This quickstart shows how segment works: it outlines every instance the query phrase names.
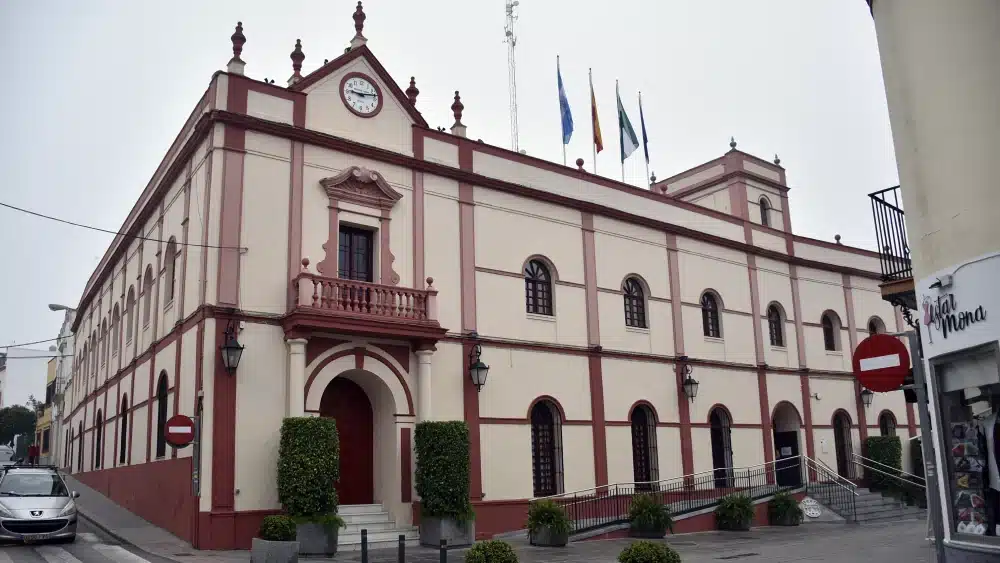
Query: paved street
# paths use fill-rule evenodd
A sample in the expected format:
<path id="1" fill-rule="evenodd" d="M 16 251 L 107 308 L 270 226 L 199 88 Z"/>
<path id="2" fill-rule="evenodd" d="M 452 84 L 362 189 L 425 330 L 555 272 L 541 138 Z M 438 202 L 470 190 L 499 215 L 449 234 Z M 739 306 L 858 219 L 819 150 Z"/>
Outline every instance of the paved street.
<path id="1" fill-rule="evenodd" d="M 98 530 L 81 521 L 76 542 L 72 544 L 40 544 L 28 545 L 0 543 L 0 563 L 171 563 L 170 560 L 146 554 L 138 555 L 139 550 L 121 545 L 105 536 Z"/>

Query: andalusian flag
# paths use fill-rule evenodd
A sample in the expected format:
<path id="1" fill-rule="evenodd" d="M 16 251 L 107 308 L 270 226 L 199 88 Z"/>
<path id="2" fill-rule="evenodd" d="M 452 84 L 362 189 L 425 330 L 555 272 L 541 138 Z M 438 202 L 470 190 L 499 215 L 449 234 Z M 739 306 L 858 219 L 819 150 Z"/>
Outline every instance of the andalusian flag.
<path id="1" fill-rule="evenodd" d="M 590 83 L 592 108 L 592 119 L 593 141 L 594 144 L 598 153 L 603 150 L 603 144 L 601 130 L 600 128 L 593 85 L 592 80 L 592 70 L 590 73 Z"/>
<path id="2" fill-rule="evenodd" d="M 623 163 L 639 146 L 639 142 L 625 111 L 618 92 L 618 86 L 616 80 L 616 91 L 620 139 L 621 153 L 621 159 Z"/>

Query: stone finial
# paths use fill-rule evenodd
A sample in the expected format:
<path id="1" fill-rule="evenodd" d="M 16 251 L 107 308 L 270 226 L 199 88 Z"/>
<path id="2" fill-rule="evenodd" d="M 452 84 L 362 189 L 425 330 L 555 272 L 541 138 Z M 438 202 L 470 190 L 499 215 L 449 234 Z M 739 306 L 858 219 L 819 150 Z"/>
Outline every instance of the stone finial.
<path id="1" fill-rule="evenodd" d="M 426 281 L 426 289 L 428 290 L 432 290 L 434 289 L 433 285 L 434 281 L 434 277 L 427 277 L 425 281 Z"/>
<path id="2" fill-rule="evenodd" d="M 575 162 L 577 166 L 579 171 L 584 171 L 584 159 L 580 158 L 577 158 Z"/>
<path id="3" fill-rule="evenodd" d="M 301 71 L 303 62 L 305 58 L 305 55 L 302 49 L 301 40 L 297 38 L 294 50 L 290 55 L 291 60 L 292 60 L 293 74 L 288 81 L 288 85 L 290 86 L 302 79 Z"/>
<path id="4" fill-rule="evenodd" d="M 409 86 L 406 90 L 405 93 L 411 104 L 415 106 L 416 105 L 417 97 L 419 94 L 419 90 L 416 86 L 415 81 L 415 77 L 411 77 Z"/>
<path id="5" fill-rule="evenodd" d="M 229 62 L 227 68 L 228 72 L 242 75 L 245 67 L 245 63 L 241 58 L 241 53 L 246 42 L 246 38 L 243 32 L 242 22 L 238 22 L 234 32 L 231 37 L 233 56 Z"/>
<path id="6" fill-rule="evenodd" d="M 466 137 L 466 126 L 461 122 L 464 106 L 461 101 L 459 91 L 455 91 L 454 101 L 451 107 L 455 118 L 455 122 L 451 128 L 451 133 L 457 136 Z"/>
<path id="7" fill-rule="evenodd" d="M 839 245 L 841 244 L 841 235 L 837 234 L 836 234 L 834 238 L 835 238 L 835 243 Z"/>
<path id="8" fill-rule="evenodd" d="M 310 261 L 308 257 L 304 257 L 301 261 L 302 269 L 303 272 L 307 272 Z"/>
<path id="9" fill-rule="evenodd" d="M 773 163 L 780 166 L 781 161 L 779 157 L 776 152 L 774 158 Z"/>
<path id="10" fill-rule="evenodd" d="M 656 179 L 655 172 L 652 172 L 650 178 L 650 182 L 651 184 L 655 184 L 656 183 Z"/>
<path id="11" fill-rule="evenodd" d="M 734 137 L 731 136 L 731 139 L 729 145 L 733 151 L 734 150 L 735 150 L 737 146 L 737 144 Z"/>
<path id="12" fill-rule="evenodd" d="M 364 37 L 363 33 L 364 21 L 367 19 L 363 9 L 362 2 L 359 0 L 355 11 L 353 17 L 355 23 L 356 35 L 352 38 L 350 46 L 352 48 L 356 48 L 366 44 L 367 39 Z"/>

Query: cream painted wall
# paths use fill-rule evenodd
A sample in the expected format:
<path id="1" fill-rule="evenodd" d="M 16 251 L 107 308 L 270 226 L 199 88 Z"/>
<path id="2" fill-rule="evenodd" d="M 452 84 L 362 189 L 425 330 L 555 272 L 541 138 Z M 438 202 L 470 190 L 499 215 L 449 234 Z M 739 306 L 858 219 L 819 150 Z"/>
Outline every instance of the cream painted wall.
<path id="1" fill-rule="evenodd" d="M 753 244 L 762 248 L 773 251 L 782 253 L 786 253 L 787 249 L 785 239 L 776 235 L 758 230 L 752 230 L 752 240 Z M 781 223 L 774 223 L 782 220 L 776 211 L 771 211 L 771 225 L 775 228 L 781 228 Z M 757 221 L 759 224 L 759 210 L 751 209 L 751 215 L 756 214 Z"/>
<path id="2" fill-rule="evenodd" d="M 490 360 L 488 391 L 480 394 L 480 417 L 513 418 L 527 421 L 530 404 L 539 396 L 546 395 L 553 397 L 559 402 L 568 420 L 591 420 L 591 414 L 588 359 L 584 356 L 494 347 L 483 345 L 482 357 Z"/>
<path id="3" fill-rule="evenodd" d="M 715 177 L 720 176 L 725 172 L 725 165 L 721 163 L 695 173 L 682 177 L 667 185 L 667 189 L 668 193 L 673 193 L 684 188 Z"/>
<path id="4" fill-rule="evenodd" d="M 432 356 L 432 375 L 431 379 L 432 411 L 433 420 L 464 420 L 464 384 L 467 373 L 468 360 L 463 354 L 463 348 L 461 344 L 450 342 L 439 342 L 436 346 L 436 350 Z M 491 393 L 497 372 L 493 371 L 493 366 L 498 363 L 491 359 L 491 372 L 488 380 Z M 422 400 L 417 389 L 415 401 Z M 500 352 L 501 360 L 505 354 Z M 418 389 L 421 382 L 417 381 Z"/>
<path id="5" fill-rule="evenodd" d="M 441 326 L 456 332 L 461 329 L 461 299 L 460 243 L 458 189 L 457 182 L 429 175 L 424 175 L 424 238 L 425 276 L 434 277 L 434 285 L 438 290 L 438 316 Z"/>
<path id="6" fill-rule="evenodd" d="M 704 328 L 701 308 L 691 305 L 684 305 L 682 309 L 682 317 L 685 336 L 685 351 L 688 356 L 713 360 L 751 364 L 755 363 L 753 319 L 750 315 L 722 312 L 721 317 L 721 338 L 704 336 Z"/>
<path id="7" fill-rule="evenodd" d="M 646 401 L 654 407 L 658 422 L 679 422 L 677 400 L 676 377 L 673 364 L 635 360 L 602 358 L 602 369 L 604 396 L 604 416 L 606 421 L 628 422 L 631 407 L 640 400 Z"/>
<path id="8" fill-rule="evenodd" d="M 246 114 L 275 122 L 293 124 L 293 112 L 294 104 L 292 100 L 269 95 L 264 93 L 251 90 L 248 93 Z"/>
<path id="9" fill-rule="evenodd" d="M 839 409 L 845 410 L 850 416 L 852 427 L 857 425 L 859 420 L 857 413 L 854 385 L 854 380 L 850 378 L 836 378 L 814 376 L 810 378 L 810 392 L 814 394 L 819 393 L 820 400 L 813 399 L 811 404 L 812 422 L 817 425 L 831 425 L 834 412 Z"/>
<path id="10" fill-rule="evenodd" d="M 562 429 L 563 435 L 564 491 L 569 492 L 588 489 L 595 486 L 593 435 L 591 425 L 564 425 Z"/>
<path id="11" fill-rule="evenodd" d="M 807 259 L 839 266 L 855 268 L 872 272 L 880 272 L 879 260 L 877 256 L 846 250 L 840 250 L 802 241 L 795 241 L 793 245 L 796 256 Z"/>
<path id="12" fill-rule="evenodd" d="M 801 376 L 797 375 L 793 375 L 772 373 L 767 373 L 766 378 L 767 390 L 769 405 L 769 413 L 773 416 L 775 407 L 782 401 L 790 403 L 794 406 L 797 412 L 801 423 L 805 424 L 804 408 L 802 402 L 801 383 Z M 811 388 L 809 392 L 813 392 Z"/>
<path id="13" fill-rule="evenodd" d="M 526 424 L 484 424 L 480 427 L 482 478 L 484 500 L 521 499 L 533 497 L 532 472 L 531 436 L 530 426 Z M 593 466 L 592 458 L 589 465 Z"/>
<path id="14" fill-rule="evenodd" d="M 692 423 L 709 423 L 710 409 L 717 404 L 724 405 L 732 415 L 734 424 L 760 424 L 759 397 L 756 374 L 749 371 L 739 371 L 703 366 L 698 366 L 696 375 L 700 384 L 698 394 L 690 408 L 690 418 Z"/>
<path id="15" fill-rule="evenodd" d="M 457 145 L 436 140 L 429 138 L 424 138 L 424 156 L 425 160 L 435 162 L 456 168 L 459 168 L 458 155 L 458 149 Z"/>
<path id="16" fill-rule="evenodd" d="M 719 186 L 709 190 L 699 191 L 697 193 L 687 197 L 682 197 L 685 201 L 689 201 L 698 205 L 724 213 L 728 214 L 732 214 L 732 200 L 728 186 Z"/>
<path id="17" fill-rule="evenodd" d="M 602 291 L 598 292 L 598 307 L 600 318 L 601 345 L 606 349 L 650 354 L 673 355 L 673 331 L 671 305 L 667 301 L 647 299 L 645 308 L 647 328 L 630 327 L 625 324 L 623 308 L 623 296 L 621 292 Z"/>
<path id="18" fill-rule="evenodd" d="M 620 290 L 626 277 L 637 276 L 643 281 L 648 291 L 647 296 L 668 299 L 670 294 L 665 234 L 649 230 L 634 234 L 647 235 L 642 238 L 633 237 L 628 234 L 609 233 L 600 231 L 595 232 L 595 250 L 597 267 L 597 284 L 600 289 Z"/>
<path id="19" fill-rule="evenodd" d="M 524 282 L 522 277 L 510 275 L 500 275 L 479 270 L 476 274 L 477 306 L 477 326 L 479 334 L 510 339 L 554 343 L 576 346 L 587 345 L 586 308 L 586 297 L 584 288 L 557 283 L 554 287 L 554 315 L 550 316 L 525 313 L 524 304 Z"/>
<path id="20" fill-rule="evenodd" d="M 608 473 L 609 484 L 622 483 L 627 484 L 635 481 L 631 429 L 628 425 L 606 426 Z M 680 441 L 678 428 L 662 427 L 657 428 L 655 445 L 657 454 L 656 461 L 659 480 L 670 480 L 682 476 L 682 465 L 680 459 Z"/>
<path id="21" fill-rule="evenodd" d="M 387 84 L 382 81 L 363 57 L 349 63 L 305 90 L 307 97 L 305 124 L 307 128 L 405 154 L 412 155 L 412 119 L 397 99 L 391 94 Z M 340 86 L 343 76 L 352 72 L 364 73 L 382 91 L 382 109 L 376 116 L 369 118 L 359 117 L 347 109 L 341 98 Z"/>
<path id="22" fill-rule="evenodd" d="M 702 293 L 707 289 L 714 289 L 722 299 L 720 306 L 732 311 L 750 312 L 750 290 L 746 255 L 740 252 L 715 246 L 700 241 L 677 237 L 681 298 L 684 303 L 699 304 Z"/>

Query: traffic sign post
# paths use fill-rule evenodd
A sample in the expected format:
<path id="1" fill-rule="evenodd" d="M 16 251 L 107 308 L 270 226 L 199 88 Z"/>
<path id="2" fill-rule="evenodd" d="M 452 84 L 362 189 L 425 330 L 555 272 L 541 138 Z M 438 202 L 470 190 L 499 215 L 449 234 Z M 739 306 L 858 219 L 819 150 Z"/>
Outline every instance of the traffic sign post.
<path id="1" fill-rule="evenodd" d="M 194 422 L 191 418 L 184 415 L 175 415 L 166 421 L 164 433 L 166 442 L 176 448 L 183 448 L 190 444 L 195 438 L 195 426 Z"/>
<path id="2" fill-rule="evenodd" d="M 889 392 L 899 390 L 909 374 L 911 364 L 909 351 L 899 338 L 885 334 L 873 334 L 858 344 L 853 355 L 853 372 L 862 385 L 869 390 L 877 392 Z"/>

